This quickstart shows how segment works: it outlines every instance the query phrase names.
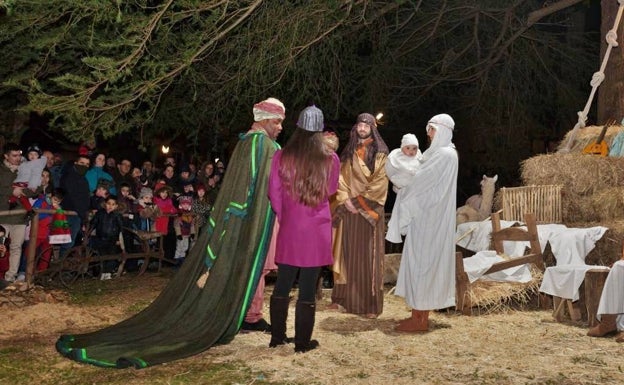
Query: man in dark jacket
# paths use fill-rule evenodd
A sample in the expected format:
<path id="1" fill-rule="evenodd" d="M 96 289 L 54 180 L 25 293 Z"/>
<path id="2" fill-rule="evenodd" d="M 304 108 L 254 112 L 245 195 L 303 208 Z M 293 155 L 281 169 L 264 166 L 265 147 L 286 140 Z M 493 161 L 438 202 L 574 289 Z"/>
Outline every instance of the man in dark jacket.
<path id="1" fill-rule="evenodd" d="M 84 227 L 88 222 L 88 215 L 90 200 L 90 194 L 89 185 L 85 175 L 89 168 L 90 161 L 87 155 L 79 155 L 75 162 L 69 165 L 64 170 L 60 182 L 60 187 L 65 190 L 65 196 L 63 202 L 63 209 L 70 211 L 74 211 L 78 214 L 77 216 L 69 215 L 67 218 L 71 233 L 71 242 L 61 246 L 61 254 L 74 245 L 77 236 L 80 229 Z"/>
<path id="2" fill-rule="evenodd" d="M 20 262 L 22 247 L 24 241 L 26 225 L 26 219 L 23 209 L 18 209 L 16 214 L 11 214 L 0 217 L 0 225 L 4 227 L 11 242 L 9 246 L 9 264 L 8 269 L 0 279 L 4 278 L 11 283 L 15 280 Z M 14 143 L 7 143 L 4 148 L 3 155 L 3 159 L 0 165 L 0 211 L 10 211 L 8 198 L 13 195 L 14 190 L 12 185 L 17 175 L 17 169 L 22 159 L 20 147 Z M 27 195 L 31 193 L 31 189 L 23 189 L 23 193 Z"/>

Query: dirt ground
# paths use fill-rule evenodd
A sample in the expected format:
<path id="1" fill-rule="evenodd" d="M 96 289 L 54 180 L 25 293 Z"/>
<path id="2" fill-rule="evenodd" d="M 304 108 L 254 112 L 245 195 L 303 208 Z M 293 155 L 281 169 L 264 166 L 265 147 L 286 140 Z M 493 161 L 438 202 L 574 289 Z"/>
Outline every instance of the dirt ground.
<path id="1" fill-rule="evenodd" d="M 242 363 L 251 369 L 246 383 L 313 384 L 495 384 L 624 384 L 624 346 L 615 343 L 614 338 L 591 338 L 586 336 L 586 325 L 554 322 L 549 311 L 509 311 L 469 317 L 457 314 L 453 311 L 433 312 L 430 318 L 433 327 L 429 333 L 416 335 L 397 333 L 393 328 L 398 320 L 409 315 L 402 299 L 390 294 L 386 295 L 384 313 L 377 319 L 371 320 L 352 315 L 324 310 L 329 301 L 329 289 L 318 307 L 314 336 L 321 344 L 319 349 L 303 354 L 293 354 L 292 345 L 268 349 L 269 335 L 256 333 L 240 334 L 230 344 L 212 348 L 197 356 L 167 364 L 179 371 L 184 371 L 186 365 L 205 363 L 224 365 Z M 167 282 L 167 276 L 147 274 L 141 277 L 125 277 L 99 284 L 103 294 L 94 301 L 85 301 L 70 291 L 36 289 L 22 292 L 18 289 L 0 292 L 0 348 L 9 344 L 27 344 L 29 339 L 49 341 L 44 353 L 50 365 L 69 368 L 73 371 L 89 370 L 112 371 L 78 364 L 63 358 L 54 351 L 54 342 L 60 334 L 91 331 L 117 322 L 147 306 Z M 294 307 L 291 303 L 288 324 L 290 336 L 293 332 Z M 128 379 L 133 378 L 136 370 L 128 369 Z M 267 298 L 273 288 L 269 285 L 266 292 Z"/>

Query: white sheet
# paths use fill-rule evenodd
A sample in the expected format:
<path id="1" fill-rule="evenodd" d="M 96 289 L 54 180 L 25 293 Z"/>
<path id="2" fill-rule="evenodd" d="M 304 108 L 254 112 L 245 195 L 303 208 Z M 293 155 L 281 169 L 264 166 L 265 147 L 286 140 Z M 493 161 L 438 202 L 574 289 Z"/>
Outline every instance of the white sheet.
<path id="1" fill-rule="evenodd" d="M 602 238 L 608 228 L 600 226 L 585 228 L 570 228 L 561 224 L 546 224 L 537 226 L 541 249 L 543 253 L 547 243 L 551 245 L 551 250 L 557 261 L 557 266 L 547 268 L 540 288 L 541 292 L 566 299 L 579 300 L 578 290 L 584 279 L 585 273 L 588 269 L 605 268 L 601 266 L 590 266 L 585 264 L 585 258 L 594 247 L 596 242 Z M 457 245 L 472 251 L 479 252 L 489 249 L 490 235 L 492 229 L 491 220 L 479 222 L 471 222 L 460 224 L 457 228 L 456 235 Z M 528 242 L 514 242 L 504 241 L 504 250 L 506 255 L 522 255 L 526 247 L 530 247 Z M 469 266 L 476 270 L 467 275 L 478 278 L 479 271 L 483 270 L 489 260 L 487 258 L 480 262 L 472 261 L 468 262 Z M 508 228 L 517 222 L 501 221 L 501 228 Z M 624 313 L 624 300 L 622 305 Z"/>
<path id="2" fill-rule="evenodd" d="M 545 224 L 537 226 L 540 245 L 543 253 L 547 243 L 550 243 L 553 254 L 557 260 L 557 265 L 571 264 L 584 265 L 585 258 L 594 247 L 596 242 L 601 239 L 608 228 L 600 226 L 588 228 L 570 228 L 561 224 Z M 462 247 L 475 252 L 489 250 L 490 236 L 492 229 L 491 220 L 479 222 L 469 222 L 458 225 L 456 233 L 456 239 L 463 238 L 456 243 Z M 529 244 L 528 242 L 513 242 L 505 241 L 504 245 L 505 255 L 520 255 Z M 501 221 L 501 228 L 507 228 L 518 222 L 508 221 Z M 466 235 L 473 228 L 472 232 Z"/>
<path id="3" fill-rule="evenodd" d="M 495 251 L 487 250 L 489 251 L 481 251 L 470 257 L 463 259 L 464 265 L 464 269 L 468 276 L 470 283 L 471 283 L 479 279 L 491 281 L 504 282 L 519 282 L 524 283 L 529 282 L 532 278 L 529 268 L 526 264 L 509 268 L 501 271 L 485 275 L 483 274 L 495 263 L 504 261 L 505 259 L 497 255 Z"/>
<path id="4" fill-rule="evenodd" d="M 542 282 L 539 290 L 543 293 L 575 301 L 579 300 L 579 288 L 583 282 L 586 272 L 591 269 L 604 269 L 608 270 L 608 267 L 603 266 L 583 265 L 563 265 L 561 266 L 555 266 L 546 268 Z"/>
<path id="5" fill-rule="evenodd" d="M 488 250 L 490 243 L 490 235 L 492 231 L 492 225 L 490 220 L 484 220 L 486 221 L 474 222 L 467 222 L 457 225 L 456 235 L 457 245 L 474 252 Z M 501 228 L 506 228 L 519 223 L 515 221 L 507 221 L 501 220 Z"/>

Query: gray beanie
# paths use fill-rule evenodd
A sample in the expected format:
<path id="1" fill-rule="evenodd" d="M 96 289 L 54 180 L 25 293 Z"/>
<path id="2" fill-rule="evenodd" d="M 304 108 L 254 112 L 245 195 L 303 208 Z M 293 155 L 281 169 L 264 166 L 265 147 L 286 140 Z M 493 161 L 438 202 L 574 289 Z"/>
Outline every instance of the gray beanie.
<path id="1" fill-rule="evenodd" d="M 313 105 L 302 110 L 300 114 L 297 122 L 297 126 L 307 131 L 314 132 L 319 132 L 323 131 L 324 125 L 324 118 L 323 113 L 320 109 Z"/>
<path id="2" fill-rule="evenodd" d="M 140 199 L 141 199 L 147 196 L 153 196 L 153 193 L 151 188 L 146 187 L 142 187 L 140 191 L 139 198 Z"/>

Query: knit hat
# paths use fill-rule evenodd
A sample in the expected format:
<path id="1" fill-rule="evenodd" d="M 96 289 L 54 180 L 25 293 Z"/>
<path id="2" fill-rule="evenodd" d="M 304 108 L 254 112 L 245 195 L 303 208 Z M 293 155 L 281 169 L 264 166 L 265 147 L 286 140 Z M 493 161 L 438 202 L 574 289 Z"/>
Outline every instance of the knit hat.
<path id="1" fill-rule="evenodd" d="M 282 102 L 275 98 L 269 98 L 265 100 L 254 105 L 253 108 L 254 121 L 258 122 L 259 121 L 269 119 L 285 119 L 285 108 Z"/>
<path id="2" fill-rule="evenodd" d="M 406 134 L 402 137 L 401 144 L 401 148 L 408 145 L 414 145 L 418 147 L 420 145 L 419 144 L 418 140 L 414 134 Z"/>
<path id="3" fill-rule="evenodd" d="M 372 128 L 376 128 L 377 126 L 376 118 L 371 114 L 367 113 L 363 113 L 357 116 L 357 123 L 362 122 L 366 123 Z"/>
<path id="4" fill-rule="evenodd" d="M 67 221 L 66 215 L 62 209 L 59 209 L 53 214 L 52 221 L 50 230 L 49 241 L 50 244 L 63 244 L 71 242 L 71 233 L 69 225 Z"/>
<path id="5" fill-rule="evenodd" d="M 188 195 L 181 195 L 178 199 L 178 206 L 181 211 L 190 211 L 192 206 L 193 201 L 193 197 Z"/>
<path id="6" fill-rule="evenodd" d="M 139 199 L 141 199 L 147 196 L 153 196 L 153 192 L 151 188 L 147 187 L 142 187 L 139 194 Z"/>
<path id="7" fill-rule="evenodd" d="M 302 110 L 300 114 L 297 122 L 297 126 L 307 131 L 315 132 L 319 132 L 323 130 L 324 126 L 324 118 L 323 113 L 320 109 L 313 105 Z"/>
<path id="8" fill-rule="evenodd" d="M 40 156 L 42 155 L 42 151 L 38 145 L 37 144 L 33 144 L 29 146 L 26 153 L 27 154 L 31 152 L 36 152 Z"/>

